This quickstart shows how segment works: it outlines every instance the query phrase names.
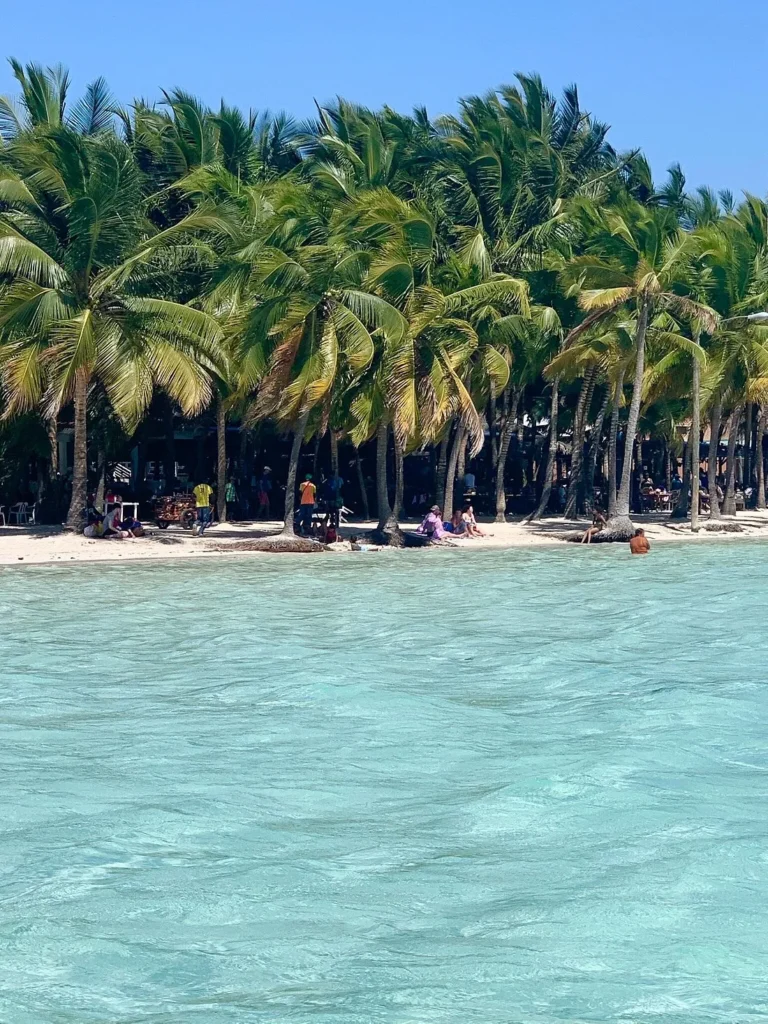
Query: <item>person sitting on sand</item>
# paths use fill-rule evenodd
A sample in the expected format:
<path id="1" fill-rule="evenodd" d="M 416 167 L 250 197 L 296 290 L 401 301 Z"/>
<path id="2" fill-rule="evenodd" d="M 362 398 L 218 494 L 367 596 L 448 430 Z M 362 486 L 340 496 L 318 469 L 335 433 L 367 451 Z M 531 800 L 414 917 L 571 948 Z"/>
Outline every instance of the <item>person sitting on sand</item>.
<path id="1" fill-rule="evenodd" d="M 144 537 L 145 533 L 141 522 L 129 513 L 122 521 L 122 530 L 126 532 L 129 537 L 136 538 Z"/>
<path id="2" fill-rule="evenodd" d="M 650 552 L 650 544 L 644 533 L 643 528 L 638 528 L 629 543 L 631 555 L 644 555 Z"/>
<path id="3" fill-rule="evenodd" d="M 487 534 L 478 527 L 472 504 L 467 503 L 462 511 L 462 519 L 465 525 L 467 534 L 470 538 L 485 537 Z"/>
<path id="4" fill-rule="evenodd" d="M 593 512 L 592 524 L 585 532 L 581 540 L 582 545 L 583 543 L 591 544 L 593 536 L 602 531 L 606 524 L 606 519 L 602 512 L 596 508 Z"/>
<path id="5" fill-rule="evenodd" d="M 426 535 L 431 543 L 441 542 L 450 536 L 444 528 L 440 509 L 438 505 L 433 505 L 416 532 Z"/>
<path id="6" fill-rule="evenodd" d="M 95 495 L 89 495 L 87 504 L 83 512 L 86 525 L 89 526 L 103 521 L 103 514 L 95 505 Z"/>
<path id="7" fill-rule="evenodd" d="M 104 531 L 103 536 L 107 539 L 122 539 L 125 535 L 123 531 L 119 506 L 117 506 L 108 513 L 104 519 Z"/>
<path id="8" fill-rule="evenodd" d="M 463 518 L 463 514 L 461 508 L 454 511 L 451 521 L 452 532 L 454 536 L 467 536 L 467 528 Z"/>
<path id="9" fill-rule="evenodd" d="M 95 498 L 89 494 L 88 503 L 83 512 L 85 523 L 83 532 L 85 536 L 90 538 L 101 537 L 104 531 L 103 526 L 104 515 L 95 507 Z"/>

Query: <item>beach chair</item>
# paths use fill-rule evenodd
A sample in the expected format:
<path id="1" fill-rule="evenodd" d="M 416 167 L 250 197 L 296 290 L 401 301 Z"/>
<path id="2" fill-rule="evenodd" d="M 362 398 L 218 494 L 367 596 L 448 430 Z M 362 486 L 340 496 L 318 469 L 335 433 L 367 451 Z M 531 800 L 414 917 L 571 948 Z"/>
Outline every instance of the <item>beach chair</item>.
<path id="1" fill-rule="evenodd" d="M 6 521 L 5 510 L 5 506 L 0 506 L 0 523 L 4 528 L 7 524 Z"/>
<path id="2" fill-rule="evenodd" d="M 28 524 L 35 524 L 35 513 L 36 503 L 30 504 L 26 502 L 19 502 L 9 508 L 9 518 L 11 522 L 15 521 L 17 525 Z"/>

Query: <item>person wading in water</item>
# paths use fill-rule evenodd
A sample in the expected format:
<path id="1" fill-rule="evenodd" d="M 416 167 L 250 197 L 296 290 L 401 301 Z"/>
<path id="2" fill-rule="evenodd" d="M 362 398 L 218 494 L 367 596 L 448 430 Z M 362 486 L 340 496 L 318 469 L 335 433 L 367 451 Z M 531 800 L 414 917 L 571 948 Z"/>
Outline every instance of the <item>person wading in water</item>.
<path id="1" fill-rule="evenodd" d="M 638 528 L 629 543 L 631 555 L 644 555 L 650 552 L 650 544 L 644 533 L 644 529 Z"/>

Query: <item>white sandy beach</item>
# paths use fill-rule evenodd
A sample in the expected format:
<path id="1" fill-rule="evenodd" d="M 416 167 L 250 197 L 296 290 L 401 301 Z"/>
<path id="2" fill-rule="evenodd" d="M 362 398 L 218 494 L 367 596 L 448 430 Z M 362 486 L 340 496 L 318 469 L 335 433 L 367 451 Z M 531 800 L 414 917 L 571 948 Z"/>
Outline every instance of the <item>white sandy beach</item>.
<path id="1" fill-rule="evenodd" d="M 50 526 L 0 528 L 0 565 L 211 557 L 237 553 L 245 557 L 281 557 L 271 554 L 238 551 L 238 542 L 257 539 L 279 531 L 281 522 L 225 524 L 213 526 L 202 540 L 175 525 L 164 531 L 150 526 L 144 539 L 113 541 L 87 538 Z M 457 548 L 474 550 L 481 548 L 522 548 L 565 543 L 559 535 L 585 527 L 587 523 L 566 523 L 560 518 L 546 518 L 535 524 L 526 524 L 519 520 L 502 524 L 481 521 L 481 527 L 489 535 L 480 539 L 456 541 Z M 684 524 L 672 521 L 665 514 L 633 516 L 633 521 L 644 528 L 652 544 L 672 542 L 702 543 L 709 542 L 733 542 L 750 539 L 768 538 L 768 511 L 752 511 L 738 513 L 736 520 L 743 533 L 691 533 Z M 369 522 L 348 523 L 342 530 L 342 535 L 363 534 L 376 524 Z M 417 522 L 403 523 L 404 530 L 414 529 Z"/>

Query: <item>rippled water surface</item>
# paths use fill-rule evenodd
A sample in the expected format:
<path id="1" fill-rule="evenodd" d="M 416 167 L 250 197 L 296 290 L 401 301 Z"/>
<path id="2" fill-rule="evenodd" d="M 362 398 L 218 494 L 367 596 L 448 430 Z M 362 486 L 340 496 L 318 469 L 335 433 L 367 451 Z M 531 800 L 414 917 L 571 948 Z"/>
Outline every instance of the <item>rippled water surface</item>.
<path id="1" fill-rule="evenodd" d="M 768 689 L 765 682 L 768 545 L 724 544 L 657 548 L 648 559 L 631 559 L 625 549 L 401 553 L 190 563 L 12 569 L 0 572 L 0 772 L 0 1019 L 5 1024 L 309 1022 L 316 1024 L 540 1024 L 544 1022 L 747 1022 L 768 1017 L 768 748 Z"/>

